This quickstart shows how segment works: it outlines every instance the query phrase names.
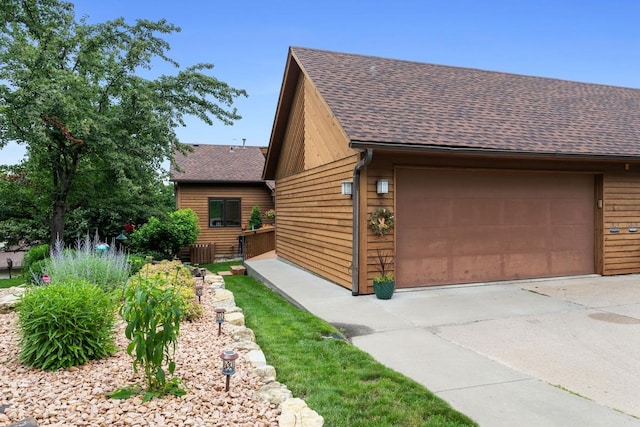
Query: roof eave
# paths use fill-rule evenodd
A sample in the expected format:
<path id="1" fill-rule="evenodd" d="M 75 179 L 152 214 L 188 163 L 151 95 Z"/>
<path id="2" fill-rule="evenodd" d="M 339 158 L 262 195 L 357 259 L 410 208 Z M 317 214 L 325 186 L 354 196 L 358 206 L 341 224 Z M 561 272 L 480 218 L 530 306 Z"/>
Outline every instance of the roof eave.
<path id="1" fill-rule="evenodd" d="M 505 150 L 481 148 L 458 147 L 410 144 L 350 140 L 349 147 L 356 149 L 373 149 L 391 151 L 403 151 L 433 153 L 446 154 L 462 154 L 484 156 L 544 158 L 562 159 L 605 160 L 630 161 L 636 161 L 640 160 L 640 155 L 607 154 L 585 153 L 538 152 L 515 150 Z"/>

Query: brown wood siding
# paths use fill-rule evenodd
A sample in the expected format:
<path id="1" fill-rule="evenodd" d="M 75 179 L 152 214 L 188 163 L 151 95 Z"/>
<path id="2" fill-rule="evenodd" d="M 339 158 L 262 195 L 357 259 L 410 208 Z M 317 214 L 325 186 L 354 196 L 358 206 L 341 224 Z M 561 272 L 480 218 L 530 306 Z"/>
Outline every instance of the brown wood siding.
<path id="1" fill-rule="evenodd" d="M 604 262 L 603 274 L 610 275 L 640 272 L 640 231 L 632 232 L 632 226 L 640 227 L 640 176 L 636 173 L 608 174 L 604 176 L 603 187 L 604 208 L 603 212 Z M 615 225 L 620 230 L 616 233 L 612 232 Z"/>
<path id="2" fill-rule="evenodd" d="M 178 209 L 190 208 L 194 210 L 199 219 L 200 232 L 197 243 L 215 242 L 215 250 L 216 256 L 234 256 L 238 254 L 238 237 L 241 233 L 243 227 L 247 229 L 251 210 L 255 206 L 259 206 L 261 211 L 268 210 L 274 208 L 271 192 L 265 185 L 250 185 L 244 184 L 232 185 L 180 184 L 176 199 Z M 215 197 L 228 198 L 241 198 L 242 227 L 232 227 L 210 228 L 208 224 L 208 200 Z"/>
<path id="3" fill-rule="evenodd" d="M 305 129 L 304 139 L 305 143 L 305 171 L 352 155 L 354 151 L 348 147 L 346 135 L 315 87 L 311 84 L 309 80 L 305 79 L 304 87 Z"/>
<path id="4" fill-rule="evenodd" d="M 292 102 L 292 106 L 282 144 L 281 153 L 284 153 L 278 160 L 278 167 L 275 174 L 276 182 L 279 178 L 290 176 L 303 171 L 305 162 L 304 153 L 305 155 L 304 127 L 305 123 L 304 108 L 304 83 L 302 77 L 298 83 Z"/>
<path id="5" fill-rule="evenodd" d="M 352 198 L 340 195 L 341 181 L 352 180 L 353 168 L 358 159 L 357 154 L 347 158 L 277 181 L 276 192 L 277 227 L 276 232 L 276 251 L 278 256 L 347 288 L 351 288 L 352 220 Z"/>

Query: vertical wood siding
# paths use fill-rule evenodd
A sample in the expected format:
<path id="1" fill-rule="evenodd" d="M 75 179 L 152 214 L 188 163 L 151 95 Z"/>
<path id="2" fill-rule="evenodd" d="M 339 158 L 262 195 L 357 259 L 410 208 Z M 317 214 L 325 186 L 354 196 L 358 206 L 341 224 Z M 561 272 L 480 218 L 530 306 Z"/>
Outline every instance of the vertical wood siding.
<path id="1" fill-rule="evenodd" d="M 264 185 L 226 185 L 186 184 L 178 184 L 179 189 L 176 193 L 176 202 L 179 209 L 192 208 L 199 219 L 200 232 L 197 243 L 204 243 L 215 242 L 215 250 L 216 256 L 234 256 L 238 254 L 238 237 L 242 232 L 242 228 L 248 228 L 249 217 L 253 206 L 259 206 L 261 211 L 274 209 L 273 201 L 270 190 Z M 208 199 L 217 197 L 226 198 L 241 198 L 242 227 L 228 227 L 210 228 L 208 222 Z"/>
<path id="2" fill-rule="evenodd" d="M 605 175 L 603 185 L 604 209 L 603 229 L 604 243 L 604 275 L 610 275 L 640 272 L 640 231 L 635 232 L 629 231 L 632 224 L 640 228 L 640 177 L 636 174 L 614 174 Z M 620 230 L 616 233 L 612 233 L 611 230 L 616 225 Z"/>

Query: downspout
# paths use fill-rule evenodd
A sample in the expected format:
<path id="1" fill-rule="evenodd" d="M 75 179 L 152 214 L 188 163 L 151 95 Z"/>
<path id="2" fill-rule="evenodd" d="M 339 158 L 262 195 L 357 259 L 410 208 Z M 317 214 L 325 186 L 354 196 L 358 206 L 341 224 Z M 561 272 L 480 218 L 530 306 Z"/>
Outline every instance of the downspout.
<path id="1" fill-rule="evenodd" d="M 352 296 L 359 296 L 359 255 L 360 219 L 359 215 L 360 207 L 359 203 L 360 181 L 360 173 L 361 169 L 369 164 L 373 156 L 373 151 L 371 148 L 367 148 L 365 154 L 356 165 L 353 172 L 353 186 L 352 193 L 353 215 L 353 235 L 352 258 Z"/>

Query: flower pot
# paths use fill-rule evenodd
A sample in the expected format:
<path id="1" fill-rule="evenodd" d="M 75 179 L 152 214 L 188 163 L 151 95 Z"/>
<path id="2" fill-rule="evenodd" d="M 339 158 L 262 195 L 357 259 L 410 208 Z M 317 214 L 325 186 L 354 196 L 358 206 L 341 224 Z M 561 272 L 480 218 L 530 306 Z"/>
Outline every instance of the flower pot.
<path id="1" fill-rule="evenodd" d="M 374 287 L 374 291 L 378 299 L 390 299 L 394 293 L 395 287 L 395 281 L 388 281 L 378 282 L 374 281 L 373 285 Z"/>

